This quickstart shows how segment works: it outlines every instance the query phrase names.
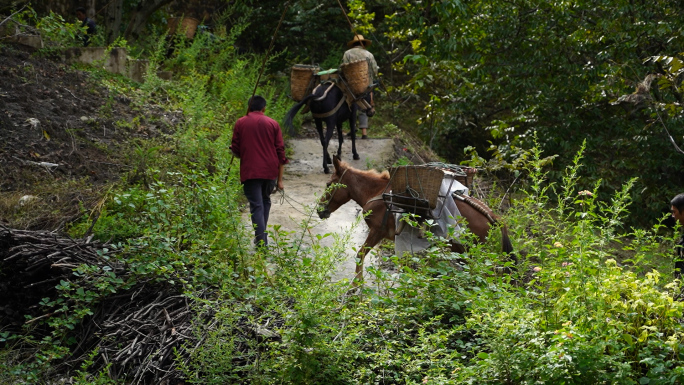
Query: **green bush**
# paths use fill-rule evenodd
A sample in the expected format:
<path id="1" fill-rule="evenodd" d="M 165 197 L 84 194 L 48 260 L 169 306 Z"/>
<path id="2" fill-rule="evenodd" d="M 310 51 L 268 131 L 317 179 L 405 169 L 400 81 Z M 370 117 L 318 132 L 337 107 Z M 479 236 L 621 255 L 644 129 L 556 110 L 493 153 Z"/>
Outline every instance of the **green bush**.
<path id="1" fill-rule="evenodd" d="M 519 251 L 526 255 L 525 269 L 519 271 L 519 286 L 510 291 L 497 292 L 483 291 L 473 298 L 467 325 L 477 337 L 477 347 L 473 349 L 474 358 L 460 373 L 460 379 L 467 383 L 669 383 L 681 382 L 682 374 L 680 367 L 683 331 L 680 322 L 684 305 L 672 298 L 679 285 L 655 270 L 644 272 L 643 263 L 655 256 L 664 261 L 669 249 L 656 248 L 654 232 L 640 230 L 630 234 L 620 234 L 622 219 L 628 212 L 630 182 L 614 195 L 610 205 L 595 201 L 595 191 L 581 190 L 577 170 L 580 166 L 581 152 L 575 159 L 574 165 L 567 169 L 564 183 L 556 193 L 558 201 L 551 205 L 548 192 L 556 186 L 545 184 L 545 175 L 541 170 L 540 152 L 536 152 L 530 163 L 531 188 L 526 197 L 517 202 L 508 218 L 516 224 Z M 625 251 L 633 254 L 620 263 L 614 259 Z M 624 262 L 630 263 L 634 269 L 624 266 Z"/>

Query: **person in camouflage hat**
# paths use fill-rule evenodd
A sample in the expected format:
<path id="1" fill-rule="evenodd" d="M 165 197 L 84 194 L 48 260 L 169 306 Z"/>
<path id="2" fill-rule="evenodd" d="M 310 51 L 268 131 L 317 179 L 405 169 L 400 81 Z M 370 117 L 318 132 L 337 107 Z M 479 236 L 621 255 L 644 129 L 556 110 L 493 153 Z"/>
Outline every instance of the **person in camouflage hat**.
<path id="1" fill-rule="evenodd" d="M 372 53 L 365 48 L 371 45 L 371 41 L 359 34 L 355 34 L 354 38 L 346 44 L 350 48 L 343 54 L 343 64 L 354 62 L 360 60 L 368 60 L 370 65 L 371 74 L 374 81 L 378 79 L 378 66 Z M 358 112 L 359 127 L 362 131 L 362 139 L 367 139 L 368 117 L 367 112 L 362 110 Z M 371 106 L 374 106 L 373 95 L 373 91 L 370 92 L 371 102 Z"/>

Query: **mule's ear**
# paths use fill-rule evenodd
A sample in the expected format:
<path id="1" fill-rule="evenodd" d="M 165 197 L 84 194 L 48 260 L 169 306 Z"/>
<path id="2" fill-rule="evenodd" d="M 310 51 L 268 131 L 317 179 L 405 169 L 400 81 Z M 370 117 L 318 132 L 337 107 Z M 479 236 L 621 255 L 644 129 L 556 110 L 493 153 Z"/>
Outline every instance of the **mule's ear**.
<path id="1" fill-rule="evenodd" d="M 333 165 L 337 173 L 339 173 L 341 170 L 341 166 L 340 168 L 341 162 L 340 158 L 336 155 L 333 155 Z"/>

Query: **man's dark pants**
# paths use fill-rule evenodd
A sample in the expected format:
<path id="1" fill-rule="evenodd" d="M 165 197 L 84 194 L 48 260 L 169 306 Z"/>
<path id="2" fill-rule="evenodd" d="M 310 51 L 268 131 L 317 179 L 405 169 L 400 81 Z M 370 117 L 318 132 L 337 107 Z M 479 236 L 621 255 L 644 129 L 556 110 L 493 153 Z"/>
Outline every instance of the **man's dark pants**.
<path id="1" fill-rule="evenodd" d="M 255 231 L 255 244 L 259 245 L 263 241 L 263 246 L 268 245 L 266 229 L 268 221 L 271 204 L 270 196 L 276 185 L 276 180 L 262 179 L 249 179 L 243 182 L 243 190 L 249 202 L 252 223 L 256 226 Z"/>

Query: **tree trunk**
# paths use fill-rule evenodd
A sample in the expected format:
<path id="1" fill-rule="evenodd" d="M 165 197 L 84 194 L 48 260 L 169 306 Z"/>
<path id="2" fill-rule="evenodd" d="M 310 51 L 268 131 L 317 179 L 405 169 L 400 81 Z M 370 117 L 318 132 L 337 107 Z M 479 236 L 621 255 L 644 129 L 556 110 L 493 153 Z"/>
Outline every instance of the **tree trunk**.
<path id="1" fill-rule="evenodd" d="M 123 10 L 123 0 L 113 0 L 107 5 L 104 17 L 105 35 L 105 43 L 108 45 L 115 41 L 119 36 L 121 27 Z"/>
<path id="2" fill-rule="evenodd" d="M 134 9 L 130 19 L 131 20 L 126 29 L 124 35 L 127 40 L 136 40 L 138 39 L 150 16 L 162 6 L 172 2 L 174 0 L 149 0 L 140 2 L 136 8 Z"/>

